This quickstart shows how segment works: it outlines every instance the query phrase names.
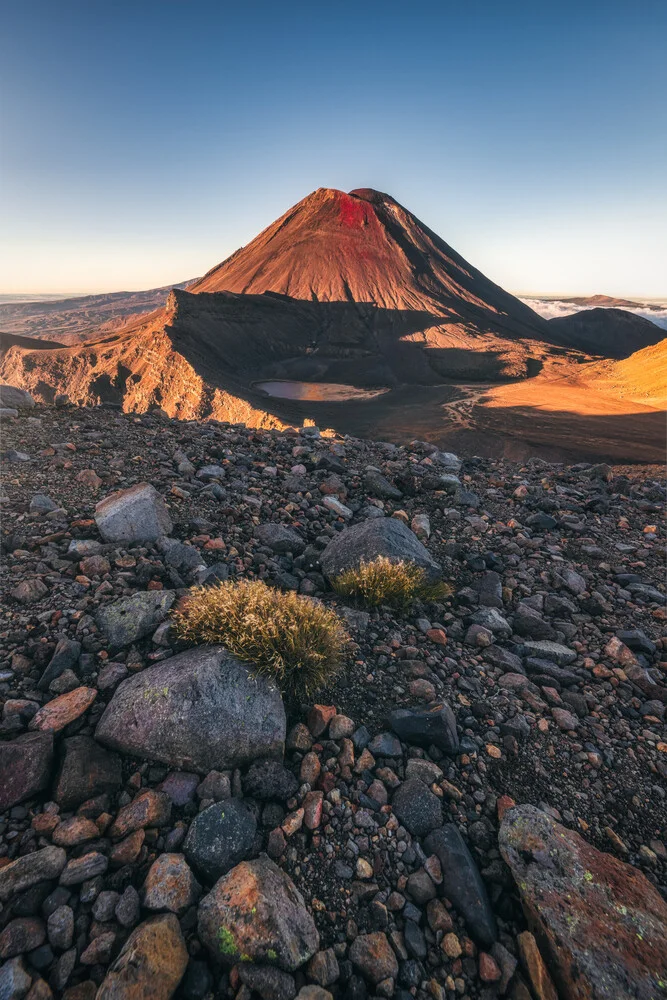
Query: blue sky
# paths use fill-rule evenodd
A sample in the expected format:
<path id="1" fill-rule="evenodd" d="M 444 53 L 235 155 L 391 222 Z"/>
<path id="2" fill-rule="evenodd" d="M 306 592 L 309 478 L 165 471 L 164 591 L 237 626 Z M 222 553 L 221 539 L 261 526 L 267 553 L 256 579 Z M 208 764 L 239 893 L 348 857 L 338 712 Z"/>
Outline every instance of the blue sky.
<path id="1" fill-rule="evenodd" d="M 66 292 L 147 288 L 199 275 L 251 238 L 295 202 L 317 187 L 374 187 L 392 194 L 491 278 L 514 292 L 667 296 L 667 4 L 662 0 L 608 1 L 480 0 L 412 4 L 342 0 L 336 5 L 294 2 L 233 4 L 178 0 L 118 2 L 51 0 L 4 1 L 0 42 L 0 236 L 0 292 Z"/>

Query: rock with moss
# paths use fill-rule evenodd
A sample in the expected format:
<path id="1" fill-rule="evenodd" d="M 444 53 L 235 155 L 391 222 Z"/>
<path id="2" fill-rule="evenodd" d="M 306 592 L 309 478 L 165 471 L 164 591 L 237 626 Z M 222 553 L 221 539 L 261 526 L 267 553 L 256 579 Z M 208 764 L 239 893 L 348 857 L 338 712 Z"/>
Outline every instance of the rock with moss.
<path id="1" fill-rule="evenodd" d="M 228 966 L 249 962 L 276 966 L 286 972 L 293 972 L 311 958 L 319 948 L 319 936 L 313 920 L 301 895 L 287 874 L 263 854 L 258 859 L 241 863 L 220 879 L 199 905 L 198 930 L 200 939 L 216 961 Z"/>
<path id="2" fill-rule="evenodd" d="M 540 942 L 542 952 L 563 996 L 601 1000 L 619 1000 L 630 997 L 647 1000 L 663 996 L 667 989 L 667 906 L 657 891 L 640 871 L 611 855 L 597 850 L 575 832 L 564 827 L 546 813 L 530 804 L 510 808 L 504 815 L 499 834 L 500 850 L 516 881 L 524 908 Z"/>
<path id="3" fill-rule="evenodd" d="M 221 771 L 251 763 L 255 758 L 282 757 L 286 730 L 286 716 L 281 696 L 274 684 L 264 677 L 253 674 L 252 666 L 243 664 L 220 645 L 191 649 L 152 666 L 121 682 L 95 730 L 97 740 L 108 748 L 171 766 L 206 774 L 213 770 Z"/>

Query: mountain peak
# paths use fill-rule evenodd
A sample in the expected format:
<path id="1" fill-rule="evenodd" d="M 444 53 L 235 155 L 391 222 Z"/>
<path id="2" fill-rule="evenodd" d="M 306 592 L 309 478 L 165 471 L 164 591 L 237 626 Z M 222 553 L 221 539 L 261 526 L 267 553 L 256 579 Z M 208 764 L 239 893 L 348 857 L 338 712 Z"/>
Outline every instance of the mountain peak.
<path id="1" fill-rule="evenodd" d="M 485 277 L 390 195 L 367 187 L 346 192 L 333 188 L 319 188 L 301 200 L 250 242 L 189 287 L 191 292 L 232 292 L 240 294 L 276 293 L 305 301 L 365 303 L 384 310 L 418 311 L 433 317 L 433 326 L 445 321 L 476 333 L 529 338 L 545 336 L 546 322 L 525 305 Z"/>

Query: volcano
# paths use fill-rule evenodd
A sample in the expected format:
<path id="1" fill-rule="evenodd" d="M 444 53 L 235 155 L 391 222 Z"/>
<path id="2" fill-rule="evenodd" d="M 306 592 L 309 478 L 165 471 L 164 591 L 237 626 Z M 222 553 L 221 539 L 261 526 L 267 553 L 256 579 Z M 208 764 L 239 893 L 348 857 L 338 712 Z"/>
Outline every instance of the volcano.
<path id="1" fill-rule="evenodd" d="M 485 435 L 476 437 L 468 403 L 475 396 L 474 413 L 480 413 L 488 388 L 525 382 L 553 385 L 575 377 L 581 387 L 581 371 L 592 359 L 569 342 L 570 336 L 487 278 L 389 195 L 365 188 L 346 193 L 322 187 L 298 203 L 248 244 L 183 289 L 173 288 L 164 307 L 75 346 L 36 350 L 11 345 L 0 362 L 0 379 L 24 387 L 46 402 L 63 392 L 75 403 L 114 403 L 139 413 L 157 405 L 170 415 L 185 419 L 215 418 L 262 426 L 301 424 L 306 417 L 348 433 L 400 441 L 418 436 L 443 444 L 464 430 L 469 445 L 479 451 Z M 268 393 L 275 381 L 300 384 L 296 395 Z M 598 433 L 592 455 L 606 454 Z M 560 436 L 568 447 L 576 447 L 569 430 Z"/>
<path id="2" fill-rule="evenodd" d="M 234 292 L 240 294 L 276 293 L 304 301 L 366 303 L 385 311 L 421 311 L 445 321 L 445 325 L 460 324 L 467 327 L 470 334 L 486 333 L 547 339 L 547 324 L 532 310 L 485 277 L 389 195 L 369 189 L 358 189 L 348 193 L 322 187 L 298 203 L 247 245 L 188 287 L 191 292 Z"/>

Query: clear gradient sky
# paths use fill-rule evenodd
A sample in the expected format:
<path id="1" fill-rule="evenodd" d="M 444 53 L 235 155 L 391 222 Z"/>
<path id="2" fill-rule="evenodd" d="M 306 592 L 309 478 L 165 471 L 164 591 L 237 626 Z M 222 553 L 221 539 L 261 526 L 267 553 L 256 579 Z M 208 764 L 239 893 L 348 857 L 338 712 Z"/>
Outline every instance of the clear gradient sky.
<path id="1" fill-rule="evenodd" d="M 0 292 L 75 292 L 149 288 L 199 276 L 316 187 L 373 187 L 389 192 L 495 281 L 515 292 L 667 296 L 667 3 L 663 0 L 440 0 L 415 4 L 362 0 L 351 3 L 173 0 L 4 0 L 0 34 L 1 133 L 0 138 Z"/>

